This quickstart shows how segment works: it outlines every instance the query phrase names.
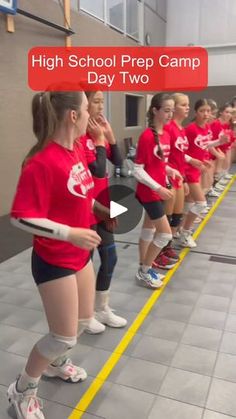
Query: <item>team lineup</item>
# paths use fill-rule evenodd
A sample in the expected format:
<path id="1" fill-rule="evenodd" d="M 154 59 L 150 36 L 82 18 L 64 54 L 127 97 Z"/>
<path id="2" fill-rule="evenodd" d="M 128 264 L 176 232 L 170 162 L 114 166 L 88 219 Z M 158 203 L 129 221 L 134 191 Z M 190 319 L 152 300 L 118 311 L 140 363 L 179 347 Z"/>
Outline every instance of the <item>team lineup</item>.
<path id="1" fill-rule="evenodd" d="M 12 207 L 11 216 L 14 225 L 34 235 L 31 264 L 32 274 L 44 306 L 49 332 L 36 343 L 31 352 L 24 369 L 8 389 L 8 399 L 15 409 L 18 419 L 28 418 L 43 419 L 42 407 L 37 394 L 38 383 L 43 375 L 50 378 L 58 377 L 67 382 L 76 383 L 87 379 L 87 372 L 73 363 L 69 356 L 69 350 L 75 346 L 79 337 L 83 332 L 95 334 L 104 332 L 106 327 L 121 328 L 127 326 L 127 320 L 113 312 L 109 304 L 113 272 L 118 262 L 114 236 L 118 220 L 110 217 L 109 183 L 106 162 L 108 158 L 115 167 L 122 167 L 122 157 L 111 126 L 104 115 L 104 100 L 102 91 L 86 92 L 61 92 L 36 93 L 32 101 L 33 129 L 37 142 L 25 158 Z M 235 146 L 236 132 L 236 111 L 235 98 L 219 107 L 213 100 L 202 98 L 194 104 L 194 119 L 184 128 L 184 122 L 188 117 L 190 109 L 189 97 L 182 93 L 158 93 L 153 96 L 147 114 L 147 126 L 139 137 L 133 169 L 133 174 L 137 182 L 136 191 L 137 205 L 141 204 L 144 210 L 144 217 L 139 240 L 139 256 L 135 278 L 137 285 L 156 290 L 162 287 L 165 276 L 159 271 L 173 268 L 179 259 L 177 249 L 186 247 L 193 248 L 197 245 L 192 236 L 194 224 L 200 221 L 209 210 L 207 198 L 219 196 L 230 179 L 231 153 Z M 96 278 L 93 265 L 93 253 L 97 248 L 101 260 Z"/>

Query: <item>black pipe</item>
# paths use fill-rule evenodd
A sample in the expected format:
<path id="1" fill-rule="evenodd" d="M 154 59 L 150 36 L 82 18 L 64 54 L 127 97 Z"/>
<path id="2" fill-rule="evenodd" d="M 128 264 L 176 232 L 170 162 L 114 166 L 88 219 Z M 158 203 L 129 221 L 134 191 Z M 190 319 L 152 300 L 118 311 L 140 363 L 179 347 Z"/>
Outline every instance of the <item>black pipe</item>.
<path id="1" fill-rule="evenodd" d="M 31 19 L 35 20 L 48 26 L 52 27 L 65 33 L 68 35 L 72 35 L 76 33 L 71 29 L 67 28 L 66 28 L 57 24 L 56 24 L 38 16 L 32 14 L 21 9 L 17 8 L 17 13 L 18 13 Z"/>

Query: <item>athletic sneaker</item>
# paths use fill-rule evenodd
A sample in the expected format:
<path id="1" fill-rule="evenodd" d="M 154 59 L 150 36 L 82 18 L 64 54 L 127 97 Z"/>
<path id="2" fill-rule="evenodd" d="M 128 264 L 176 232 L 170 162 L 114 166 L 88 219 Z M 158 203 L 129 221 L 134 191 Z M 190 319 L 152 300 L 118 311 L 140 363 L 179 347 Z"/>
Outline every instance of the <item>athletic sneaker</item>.
<path id="1" fill-rule="evenodd" d="M 207 195 L 209 197 L 217 197 L 217 199 L 220 195 L 220 193 L 215 190 L 212 188 L 211 188 Z"/>
<path id="2" fill-rule="evenodd" d="M 172 260 L 167 257 L 164 253 L 160 253 L 156 259 L 154 261 L 152 265 L 153 268 L 168 269 L 166 270 L 172 269 L 175 265 L 177 261 Z"/>
<path id="3" fill-rule="evenodd" d="M 179 240 L 180 245 L 183 247 L 195 248 L 197 245 L 193 238 L 192 239 L 191 231 L 189 230 L 182 230 Z"/>
<path id="4" fill-rule="evenodd" d="M 103 324 L 94 317 L 92 317 L 90 321 L 88 326 L 84 329 L 85 332 L 89 334 L 99 334 L 105 331 L 105 325 Z"/>
<path id="5" fill-rule="evenodd" d="M 55 377 L 61 378 L 63 381 L 71 383 L 77 383 L 81 381 L 83 381 L 87 378 L 87 374 L 85 370 L 84 369 L 74 365 L 71 360 L 70 358 L 67 358 L 64 363 L 60 366 L 53 366 L 51 363 L 43 373 L 44 376 L 52 378 Z"/>
<path id="6" fill-rule="evenodd" d="M 194 224 L 198 224 L 202 222 L 202 220 L 204 217 L 203 218 L 199 217 L 198 217 L 194 220 Z M 201 214 L 202 214 L 202 213 L 201 212 Z"/>
<path id="7" fill-rule="evenodd" d="M 228 174 L 224 175 L 224 179 L 231 180 L 232 179 L 234 175 L 229 173 L 226 173 Z"/>
<path id="8" fill-rule="evenodd" d="M 106 306 L 103 310 L 95 312 L 96 320 L 97 318 L 98 322 L 102 323 L 110 327 L 117 328 L 121 328 L 126 326 L 127 325 L 127 321 L 126 319 L 115 314 L 114 313 L 112 309 L 108 306 Z"/>
<path id="9" fill-rule="evenodd" d="M 210 206 L 206 206 L 201 212 L 201 215 L 209 214 L 208 213 L 211 208 Z"/>
<path id="10" fill-rule="evenodd" d="M 226 186 L 221 185 L 219 182 L 215 184 L 214 189 L 215 190 L 218 192 L 219 191 L 220 192 L 224 191 L 225 187 Z"/>
<path id="11" fill-rule="evenodd" d="M 162 284 L 162 279 L 164 279 L 164 275 L 162 275 L 156 272 L 155 271 L 154 269 L 150 268 L 147 273 L 144 273 L 140 267 L 135 277 L 137 281 L 139 284 L 140 285 L 148 288 L 155 289 L 161 288 Z"/>
<path id="12" fill-rule="evenodd" d="M 178 254 L 174 249 L 172 246 L 172 244 L 167 245 L 164 249 L 163 249 L 161 253 L 162 253 L 168 258 L 177 262 L 180 259 Z M 178 236 L 179 238 L 179 234 L 178 232 Z"/>
<path id="13" fill-rule="evenodd" d="M 10 404 L 14 407 L 16 414 L 17 419 L 46 419 L 42 412 L 42 401 L 36 395 L 37 389 L 28 389 L 23 392 L 17 392 L 16 385 L 17 381 L 16 381 L 10 385 L 7 392 L 7 396 Z"/>

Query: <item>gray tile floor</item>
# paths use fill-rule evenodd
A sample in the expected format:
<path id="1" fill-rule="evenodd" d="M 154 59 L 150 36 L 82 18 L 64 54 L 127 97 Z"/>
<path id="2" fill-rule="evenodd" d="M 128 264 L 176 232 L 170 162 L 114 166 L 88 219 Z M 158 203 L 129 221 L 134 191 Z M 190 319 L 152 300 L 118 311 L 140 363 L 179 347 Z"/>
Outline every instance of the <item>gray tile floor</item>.
<path id="1" fill-rule="evenodd" d="M 134 419 L 228 419 L 236 416 L 236 247 L 235 243 L 236 233 L 235 215 L 236 211 L 236 184 L 231 189 L 203 231 L 198 239 L 198 247 L 189 253 L 171 280 L 127 349 L 84 415 L 83 419 Z M 38 294 L 31 278 L 29 267 L 30 248 L 0 264 L 0 419 L 6 419 L 15 416 L 8 409 L 6 394 L 7 387 L 24 365 L 30 348 L 47 330 L 47 326 Z M 78 345 L 73 351 L 72 358 L 87 370 L 88 378 L 84 383 L 76 385 L 65 384 L 57 380 L 42 380 L 39 393 L 44 400 L 46 419 L 64 419 L 68 417 L 127 330 L 114 330 L 107 328 L 104 334 L 95 336 L 83 334 Z M 128 234 L 117 237 L 119 261 L 114 277 L 112 288 L 112 307 L 127 318 L 130 326 L 153 291 L 136 286 L 133 278 L 137 268 L 137 253 L 138 227 Z M 212 254 L 231 256 L 232 263 L 220 263 L 209 260 Z M 124 242 L 134 243 L 128 245 Z"/>

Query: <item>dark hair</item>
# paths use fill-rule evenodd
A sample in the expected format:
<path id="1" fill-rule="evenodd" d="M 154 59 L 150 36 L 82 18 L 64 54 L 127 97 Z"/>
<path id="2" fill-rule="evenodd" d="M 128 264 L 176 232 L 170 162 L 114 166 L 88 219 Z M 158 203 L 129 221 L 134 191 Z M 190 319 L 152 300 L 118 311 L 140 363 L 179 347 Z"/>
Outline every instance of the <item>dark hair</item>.
<path id="1" fill-rule="evenodd" d="M 76 91 L 54 91 L 50 92 L 44 92 L 35 94 L 32 100 L 33 131 L 37 139 L 37 143 L 31 148 L 24 160 L 23 165 L 34 155 L 43 148 L 46 144 L 53 136 L 56 130 L 63 120 L 66 111 L 70 109 L 77 111 L 79 117 L 79 112 L 82 101 L 82 92 Z"/>
<path id="2" fill-rule="evenodd" d="M 154 115 L 153 108 L 154 108 L 159 111 L 162 106 L 164 101 L 170 100 L 172 99 L 171 95 L 164 93 L 158 93 L 152 97 L 151 103 L 147 113 L 148 123 L 148 127 L 150 127 L 153 133 L 155 142 L 157 144 L 158 148 L 158 149 L 157 153 L 159 157 L 163 159 L 163 152 L 161 148 L 159 138 L 154 123 Z"/>
<path id="3" fill-rule="evenodd" d="M 236 106 L 236 96 L 235 96 L 231 99 L 230 104 L 234 109 Z"/>
<path id="4" fill-rule="evenodd" d="M 197 111 L 200 107 L 207 105 L 210 106 L 208 99 L 204 98 L 202 99 L 200 99 L 195 102 L 194 109 L 196 113 Z"/>

